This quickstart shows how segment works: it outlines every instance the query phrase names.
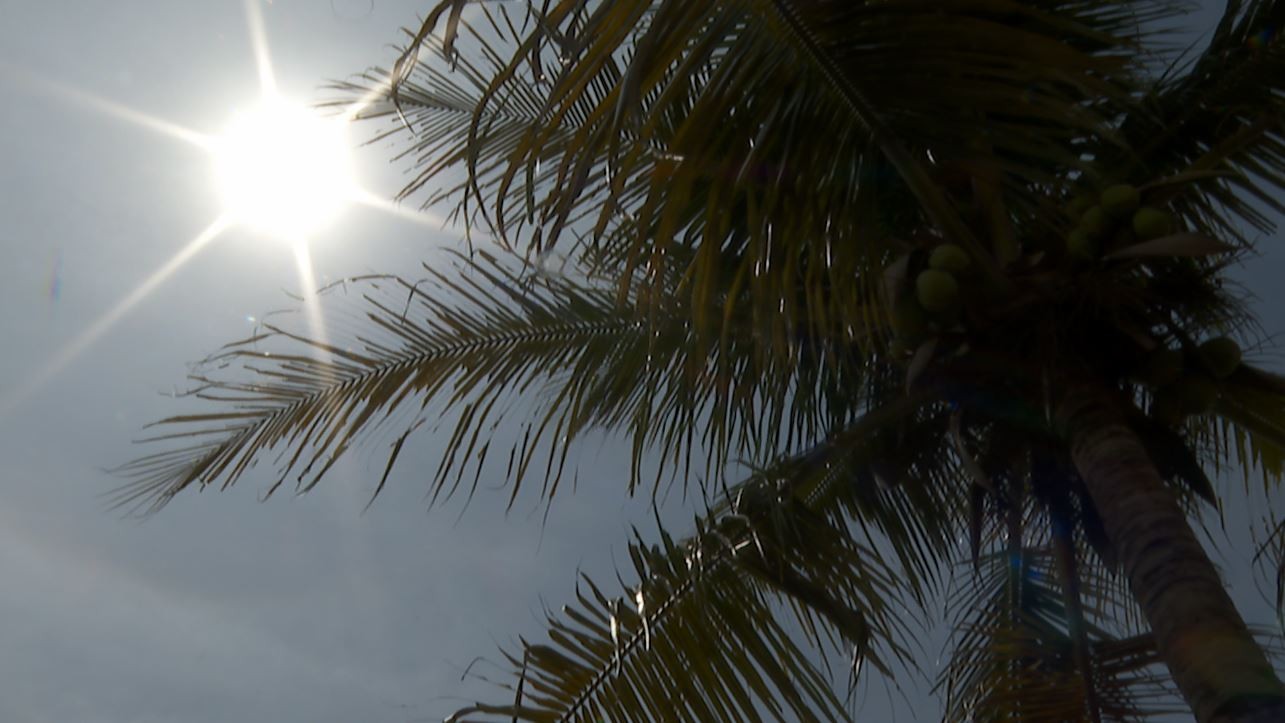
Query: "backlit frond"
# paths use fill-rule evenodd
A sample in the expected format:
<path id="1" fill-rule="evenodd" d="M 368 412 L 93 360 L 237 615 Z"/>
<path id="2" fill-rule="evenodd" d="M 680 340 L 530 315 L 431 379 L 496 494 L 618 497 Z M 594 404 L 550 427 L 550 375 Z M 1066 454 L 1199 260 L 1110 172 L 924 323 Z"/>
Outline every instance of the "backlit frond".
<path id="1" fill-rule="evenodd" d="M 611 286 L 533 270 L 523 275 L 520 264 L 479 251 L 448 270 L 425 266 L 427 279 L 415 284 L 394 277 L 354 281 L 346 286 L 361 290 L 366 329 L 323 341 L 278 327 L 224 349 L 196 372 L 193 396 L 217 406 L 217 410 L 173 417 L 157 423 L 165 432 L 156 441 L 172 446 L 119 468 L 119 473 L 134 480 L 116 497 L 121 504 L 155 510 L 189 485 L 232 484 L 269 452 L 276 452 L 278 477 L 268 494 L 293 476 L 298 490 L 309 490 L 356 441 L 378 429 L 393 432 L 380 490 L 409 436 L 430 419 L 455 420 L 430 490 L 434 500 L 477 485 L 491 450 L 491 437 L 504 419 L 514 439 L 507 454 L 513 496 L 528 476 L 543 478 L 542 498 L 556 493 L 573 441 L 593 426 L 629 434 L 634 441 L 633 484 L 641 482 L 643 453 L 654 446 L 662 449 L 656 471 L 683 478 L 699 470 L 707 480 L 733 454 L 755 456 L 777 442 L 795 444 L 815 438 L 861 405 L 860 367 L 849 364 L 816 367 L 762 353 L 760 341 L 748 330 L 718 340 L 695 335 L 685 306 L 642 309 L 632 297 L 622 304 Z M 516 424 L 510 410 L 521 400 L 536 405 Z M 692 470 L 692 453 L 698 447 L 708 455 Z M 175 440 L 193 440 L 192 446 L 173 446 Z"/>
<path id="2" fill-rule="evenodd" d="M 521 649 L 505 654 L 512 669 L 511 702 L 475 705 L 456 713 L 461 718 L 540 720 L 846 720 L 844 701 L 834 693 L 836 682 L 817 666 L 817 652 L 836 654 L 848 665 L 849 685 L 865 664 L 889 674 L 889 664 L 912 665 L 906 645 L 916 634 L 899 601 L 907 588 L 892 572 L 877 549 L 859 541 L 848 528 L 811 511 L 806 500 L 818 481 L 813 463 L 835 455 L 838 444 L 863 455 L 861 440 L 888 422 L 887 416 L 854 427 L 850 436 L 819 448 L 805 458 L 789 459 L 734 486 L 729 502 L 698 521 L 695 536 L 677 543 L 662 531 L 662 545 L 648 545 L 640 539 L 629 546 L 637 581 L 616 597 L 585 577 L 576 603 L 548 616 L 548 643 L 523 642 Z M 780 619 L 788 608 L 794 608 L 803 632 Z M 821 650 L 801 645 L 800 634 Z"/>

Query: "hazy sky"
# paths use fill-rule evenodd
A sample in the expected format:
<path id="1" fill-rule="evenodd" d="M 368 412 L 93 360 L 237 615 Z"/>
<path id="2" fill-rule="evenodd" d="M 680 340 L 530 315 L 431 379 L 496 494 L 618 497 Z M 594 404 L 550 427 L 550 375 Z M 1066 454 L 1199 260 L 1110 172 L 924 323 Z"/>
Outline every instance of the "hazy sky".
<path id="1" fill-rule="evenodd" d="M 131 459 L 141 425 L 175 411 L 166 393 L 185 385 L 186 364 L 252 331 L 254 318 L 291 303 L 281 290 L 299 290 L 293 255 L 281 244 L 245 231 L 231 229 L 156 287 L 73 359 L 65 351 L 210 223 L 220 210 L 207 153 L 105 109 L 96 98 L 200 132 L 214 133 L 258 95 L 258 78 L 242 0 L 0 0 L 0 354 L 0 721 L 46 721 L 401 721 L 438 719 L 481 688 L 458 680 L 469 661 L 536 629 L 542 600 L 557 605 L 570 597 L 577 567 L 603 573 L 624 556 L 628 520 L 650 529 L 644 502 L 623 503 L 624 471 L 610 452 L 583 460 L 580 493 L 559 499 L 545 529 L 529 503 L 504 517 L 502 495 L 484 491 L 457 524 L 457 508 L 427 512 L 416 462 L 432 463 L 437 442 L 423 435 L 399 478 L 367 514 L 360 514 L 380 469 L 377 456 L 353 454 L 311 495 L 257 501 L 263 487 L 252 479 L 226 493 L 184 494 L 161 514 L 139 525 L 105 508 L 101 495 L 118 482 L 100 470 Z M 278 86 L 287 94 L 311 100 L 321 84 L 391 60 L 389 45 L 430 3 L 380 0 L 278 0 L 261 5 Z M 375 270 L 407 272 L 458 237 L 369 209 L 352 209 L 311 246 L 320 280 Z M 1281 254 L 1266 243 L 1267 254 L 1243 275 L 1273 332 L 1281 330 Z M 390 148 L 375 147 L 359 156 L 362 185 L 390 197 L 402 179 L 386 162 Z"/>

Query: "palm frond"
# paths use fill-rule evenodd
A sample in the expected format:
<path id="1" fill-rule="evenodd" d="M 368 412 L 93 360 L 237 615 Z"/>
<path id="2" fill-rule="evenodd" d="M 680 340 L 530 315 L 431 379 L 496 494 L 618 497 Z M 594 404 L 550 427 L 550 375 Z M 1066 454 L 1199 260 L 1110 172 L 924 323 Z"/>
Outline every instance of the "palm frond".
<path id="1" fill-rule="evenodd" d="M 540 122 L 540 109 L 544 102 L 543 86 L 534 84 L 510 84 L 503 97 L 481 104 L 492 78 L 505 68 L 504 50 L 522 40 L 507 7 L 501 4 L 494 12 L 485 2 L 476 6 L 480 13 L 475 23 L 460 17 L 456 29 L 469 35 L 471 54 L 452 50 L 447 64 L 405 58 L 404 68 L 371 68 L 354 80 L 331 83 L 327 88 L 334 95 L 318 104 L 322 108 L 349 113 L 357 121 L 388 121 L 392 124 L 368 139 L 367 144 L 404 140 L 406 145 L 389 160 L 408 164 L 414 174 L 396 196 L 399 201 L 427 192 L 419 205 L 423 208 L 454 200 L 463 200 L 468 186 L 466 179 L 449 179 L 452 170 L 467 163 L 472 154 L 491 159 L 479 169 L 481 176 L 490 175 L 515 149 L 522 134 Z M 418 39 L 416 50 L 435 53 L 446 52 L 441 41 L 431 34 Z M 466 205 L 453 208 L 455 219 L 474 218 Z M 428 182 L 441 183 L 428 192 Z M 540 181 L 550 181 L 546 173 Z"/>
<path id="2" fill-rule="evenodd" d="M 1108 119 L 1084 102 L 1089 97 L 1123 97 L 1130 68 L 1122 51 L 1132 40 L 1139 17 L 1167 13 L 1171 3 L 1132 3 L 1115 10 L 1087 1 L 1069 8 L 1017 3 L 973 2 L 844 5 L 801 1 L 554 3 L 532 8 L 522 24 L 493 22 L 497 32 L 482 34 L 459 18 L 460 3 L 448 0 L 438 6 L 407 49 L 389 87 L 414 74 L 431 79 L 442 75 L 419 50 L 444 18 L 451 62 L 475 44 L 496 69 L 479 96 L 467 134 L 454 124 L 436 159 L 421 163 L 430 176 L 454 164 L 467 170 L 457 203 L 482 213 L 501 239 L 527 249 L 549 249 L 582 218 L 589 239 L 572 246 L 596 262 L 619 265 L 622 283 L 635 283 L 635 268 L 654 280 L 676 264 L 697 310 L 748 305 L 767 339 L 788 340 L 801 331 L 820 337 L 851 337 L 856 320 L 865 328 L 880 318 L 881 301 L 871 282 L 891 252 L 889 240 L 928 219 L 961 244 L 975 236 L 941 188 L 932 156 L 988 164 L 999 178 L 1053 179 L 1046 168 L 1079 162 L 1078 138 L 1109 132 Z M 524 128 L 495 121 L 518 95 L 535 119 Z M 718 329 L 720 315 L 701 313 L 697 327 Z M 1029 181 L 1009 188 L 1035 206 Z M 979 247 L 979 264 L 992 255 Z"/>
<path id="3" fill-rule="evenodd" d="M 728 503 L 696 521 L 696 535 L 677 544 L 662 530 L 662 545 L 648 545 L 639 537 L 629 548 L 637 583 L 625 587 L 623 596 L 610 596 L 586 576 L 575 604 L 548 616 L 549 643 L 522 642 L 521 650 L 505 654 L 511 669 L 513 702 L 474 705 L 457 712 L 457 719 L 480 714 L 487 720 L 679 720 L 846 719 L 844 703 L 833 691 L 835 682 L 814 663 L 818 650 L 807 652 L 779 617 L 791 607 L 812 644 L 848 660 L 853 677 L 863 664 L 891 674 L 890 664 L 913 665 L 906 645 L 915 635 L 899 603 L 907 586 L 897 579 L 876 548 L 856 541 L 847 525 L 839 525 L 810 509 L 807 500 L 820 480 L 816 477 L 838 442 L 831 442 L 804 456 L 787 459 L 737 484 Z M 885 415 L 853 428 L 847 441 L 858 440 L 884 424 Z"/>
<path id="4" fill-rule="evenodd" d="M 529 476 L 543 476 L 542 497 L 552 498 L 564 473 L 571 445 L 592 426 L 627 433 L 634 441 L 631 487 L 641 482 L 645 451 L 657 447 L 665 451 L 655 462 L 658 485 L 663 471 L 684 479 L 697 471 L 710 480 L 733 454 L 758 455 L 780 443 L 799 444 L 820 438 L 836 421 L 851 417 L 862 404 L 860 364 L 816 366 L 764 354 L 751 330 L 722 339 L 698 338 L 691 329 L 690 312 L 683 304 L 645 308 L 632 296 L 621 303 L 611 285 L 565 275 L 523 272 L 520 262 L 479 250 L 472 256 L 457 255 L 454 270 L 425 265 L 427 279 L 418 283 L 383 277 L 356 282 L 368 331 L 322 340 L 270 324 L 264 333 L 226 347 L 195 372 L 195 397 L 220 408 L 162 420 L 155 424 L 168 431 L 152 441 L 173 445 L 176 439 L 196 442 L 147 455 L 116 470 L 133 481 L 119 491 L 117 503 L 156 510 L 189 485 L 232 484 L 274 449 L 278 476 L 268 495 L 293 475 L 298 491 L 310 490 L 361 436 L 396 429 L 376 495 L 386 481 L 408 437 L 430 419 L 454 423 L 430 489 L 434 501 L 477 486 L 502 420 L 515 441 L 508 451 L 507 476 L 513 480 L 512 496 Z M 509 413 L 519 398 L 536 404 L 519 425 Z M 707 452 L 702 469 L 692 469 L 693 450 Z"/>
<path id="5" fill-rule="evenodd" d="M 1204 51 L 1188 65 L 1176 67 L 1156 80 L 1144 102 L 1122 124 L 1126 151 L 1103 164 L 1105 173 L 1125 180 L 1148 181 L 1169 177 L 1188 178 L 1190 183 L 1174 191 L 1174 203 L 1192 226 L 1207 229 L 1222 237 L 1249 243 L 1237 220 L 1242 220 L 1261 233 L 1271 231 L 1272 223 L 1264 208 L 1281 214 L 1280 190 L 1285 189 L 1285 69 L 1285 47 L 1279 29 L 1285 25 L 1285 3 L 1278 0 L 1228 1 L 1222 19 Z"/>

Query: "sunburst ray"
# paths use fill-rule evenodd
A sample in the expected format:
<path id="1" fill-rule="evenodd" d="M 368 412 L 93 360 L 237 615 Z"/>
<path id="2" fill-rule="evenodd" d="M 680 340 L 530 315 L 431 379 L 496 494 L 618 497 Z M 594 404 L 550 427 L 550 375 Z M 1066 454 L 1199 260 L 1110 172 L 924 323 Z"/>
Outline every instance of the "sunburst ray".
<path id="1" fill-rule="evenodd" d="M 40 390 L 112 328 L 132 309 L 224 231 L 228 225 L 226 217 L 220 216 L 138 285 L 133 290 L 68 343 L 36 373 L 20 384 L 5 397 L 0 399 L 0 417 L 5 416 L 21 403 Z"/>

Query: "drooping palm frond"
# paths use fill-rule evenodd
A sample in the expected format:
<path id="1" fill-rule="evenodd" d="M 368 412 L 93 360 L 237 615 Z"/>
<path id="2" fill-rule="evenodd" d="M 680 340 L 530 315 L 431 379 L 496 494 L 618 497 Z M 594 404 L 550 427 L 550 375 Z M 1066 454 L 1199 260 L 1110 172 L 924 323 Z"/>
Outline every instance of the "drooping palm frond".
<path id="1" fill-rule="evenodd" d="M 523 275 L 519 261 L 478 250 L 472 257 L 457 255 L 453 270 L 425 266 L 427 278 L 418 284 L 390 277 L 352 283 L 362 291 L 367 330 L 325 341 L 278 327 L 223 349 L 194 374 L 196 398 L 222 406 L 219 410 L 172 417 L 156 424 L 168 431 L 153 441 L 193 440 L 195 444 L 162 450 L 119 468 L 118 473 L 134 480 L 118 494 L 118 503 L 156 510 L 189 485 L 231 484 L 273 450 L 279 475 L 269 494 L 293 475 L 300 491 L 312 488 L 357 439 L 374 431 L 396 430 L 377 492 L 383 486 L 408 437 L 430 417 L 455 421 L 432 485 L 432 498 L 445 498 L 479 480 L 491 450 L 491 437 L 519 398 L 535 403 L 534 411 L 508 429 L 513 435 L 506 474 L 514 481 L 513 496 L 527 476 L 543 476 L 542 497 L 552 497 L 562 478 L 571 446 L 581 433 L 594 427 L 627 433 L 633 438 L 633 485 L 641 481 L 643 452 L 658 446 L 657 473 L 685 476 L 699 470 L 707 480 L 733 454 L 761 456 L 776 444 L 812 441 L 863 405 L 860 366 L 814 368 L 795 358 L 782 367 L 750 332 L 701 341 L 692 331 L 689 310 L 681 303 L 658 309 L 631 298 L 620 304 L 613 286 L 545 272 Z M 708 455 L 692 470 L 692 454 L 698 447 Z"/>

